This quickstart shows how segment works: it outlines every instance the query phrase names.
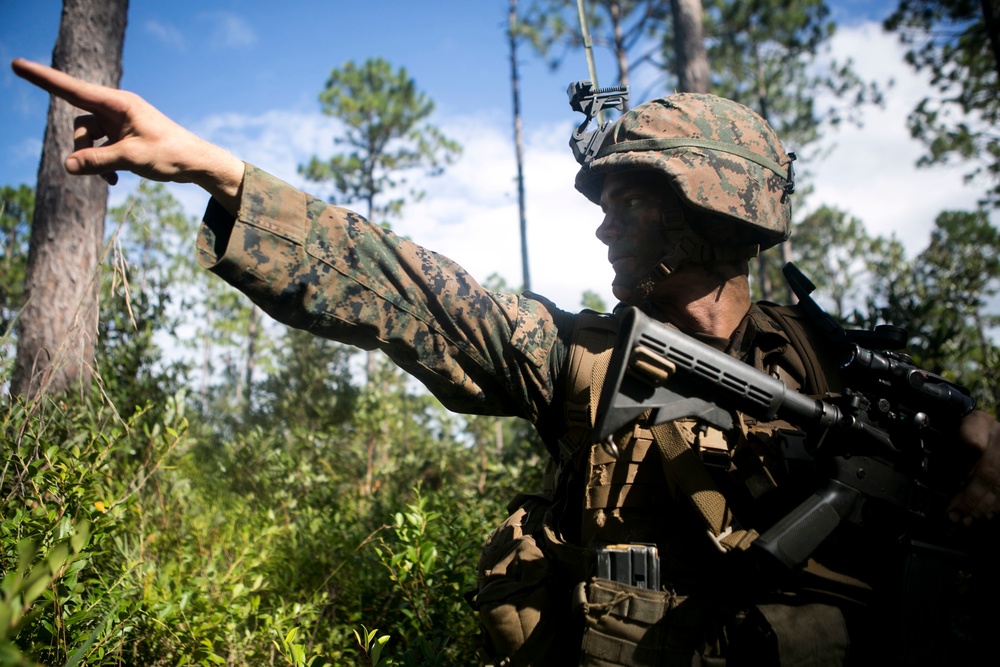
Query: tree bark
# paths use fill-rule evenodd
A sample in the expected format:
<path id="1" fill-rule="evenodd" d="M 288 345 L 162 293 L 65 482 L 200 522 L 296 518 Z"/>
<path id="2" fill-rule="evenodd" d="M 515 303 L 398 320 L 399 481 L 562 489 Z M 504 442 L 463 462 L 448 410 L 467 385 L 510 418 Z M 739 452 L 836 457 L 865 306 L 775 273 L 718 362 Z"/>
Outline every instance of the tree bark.
<path id="1" fill-rule="evenodd" d="M 709 93 L 710 73 L 707 56 L 704 44 L 702 24 L 702 6 L 700 0 L 671 0 L 671 7 L 674 23 L 675 74 L 678 81 L 678 92 Z"/>
<path id="2" fill-rule="evenodd" d="M 100 249 L 102 244 L 107 203 L 107 184 L 98 176 L 73 177 L 64 170 L 64 160 L 73 150 L 73 118 L 80 113 L 63 100 L 51 97 L 38 177 L 25 284 L 25 305 L 19 320 L 18 348 L 11 388 L 12 393 L 28 397 L 65 392 L 78 382 L 85 387 L 92 375 L 97 331 Z M 65 0 L 51 66 L 84 80 L 117 88 L 121 77 L 123 44 L 127 15 L 128 0 Z"/>

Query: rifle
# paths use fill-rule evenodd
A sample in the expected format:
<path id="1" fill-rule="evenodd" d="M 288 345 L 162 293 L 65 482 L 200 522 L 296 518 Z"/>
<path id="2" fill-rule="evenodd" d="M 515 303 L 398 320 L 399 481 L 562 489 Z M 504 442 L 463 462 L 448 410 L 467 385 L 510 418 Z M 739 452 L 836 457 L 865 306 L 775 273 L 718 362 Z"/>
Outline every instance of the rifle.
<path id="1" fill-rule="evenodd" d="M 783 268 L 804 312 L 814 321 L 843 370 L 846 387 L 841 393 L 814 398 L 797 393 L 775 378 L 710 347 L 631 308 L 625 313 L 598 406 L 594 437 L 613 448 L 612 434 L 647 411 L 651 411 L 651 425 L 690 417 L 727 432 L 734 425 L 733 411 L 740 411 L 763 422 L 783 419 L 808 433 L 803 448 L 818 472 L 818 487 L 812 495 L 760 535 L 750 548 L 765 553 L 789 569 L 800 567 L 843 521 L 864 526 L 877 511 L 889 511 L 890 524 L 905 532 L 914 526 L 926 528 L 943 516 L 947 500 L 958 490 L 964 470 L 955 461 L 960 458 L 951 445 L 959 420 L 975 408 L 975 401 L 965 388 L 914 366 L 908 356 L 897 351 L 907 336 L 894 327 L 865 331 L 847 331 L 812 300 L 813 284 L 791 262 Z M 934 527 L 905 537 L 933 550 L 953 552 L 957 549 L 945 528 Z M 886 349 L 875 351 L 859 344 L 879 344 Z"/>

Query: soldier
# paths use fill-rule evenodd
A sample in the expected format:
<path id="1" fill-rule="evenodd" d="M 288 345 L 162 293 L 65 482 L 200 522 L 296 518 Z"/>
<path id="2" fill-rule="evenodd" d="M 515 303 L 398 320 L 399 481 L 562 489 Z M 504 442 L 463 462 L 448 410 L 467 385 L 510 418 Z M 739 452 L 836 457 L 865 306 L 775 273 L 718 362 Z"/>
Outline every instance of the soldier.
<path id="1" fill-rule="evenodd" d="M 460 412 L 517 415 L 533 422 L 553 456 L 544 493 L 516 498 L 507 521 L 492 534 L 480 563 L 478 605 L 491 665 L 620 664 L 816 665 L 874 661 L 885 654 L 871 625 L 892 566 L 848 538 L 816 553 L 794 584 L 782 587 L 762 578 L 744 552 L 755 532 L 784 511 L 781 491 L 797 481 L 782 473 L 776 443 L 788 425 L 743 423 L 727 434 L 684 421 L 670 427 L 683 446 L 727 457 L 719 495 L 726 505 L 716 530 L 706 530 L 706 515 L 686 483 L 689 469 L 670 467 L 663 432 L 639 420 L 615 435 L 618 456 L 591 444 L 595 401 L 618 326 L 614 316 L 567 313 L 539 296 L 490 293 L 451 261 L 292 187 L 188 133 L 132 93 L 94 86 L 33 62 L 14 60 L 14 72 L 89 113 L 76 119 L 75 149 L 65 163 L 71 174 L 98 174 L 124 169 L 154 180 L 197 183 L 211 195 L 198 245 L 202 264 L 241 290 L 278 321 L 367 349 L 380 348 L 451 408 Z M 616 297 L 808 393 L 821 394 L 838 383 L 795 312 L 750 302 L 747 259 L 787 237 L 790 224 L 791 162 L 768 124 L 747 108 L 717 97 L 681 94 L 640 105 L 621 117 L 597 154 L 579 172 L 576 187 L 605 211 L 596 236 L 608 246 Z M 960 438 L 979 453 L 967 485 L 949 506 L 952 521 L 969 523 L 991 516 L 1000 506 L 1000 422 L 976 410 L 961 422 Z M 647 556 L 655 545 L 662 586 L 646 589 L 593 577 L 598 552 L 618 543 L 632 545 Z"/>

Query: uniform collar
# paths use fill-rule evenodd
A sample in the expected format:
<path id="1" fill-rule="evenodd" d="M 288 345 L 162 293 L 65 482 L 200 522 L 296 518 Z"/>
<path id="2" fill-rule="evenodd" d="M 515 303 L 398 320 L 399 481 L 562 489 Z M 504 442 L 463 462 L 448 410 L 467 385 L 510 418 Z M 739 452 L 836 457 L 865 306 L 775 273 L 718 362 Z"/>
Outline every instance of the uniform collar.
<path id="1" fill-rule="evenodd" d="M 748 312 L 731 336 L 725 351 L 732 356 L 741 359 L 747 359 L 753 350 L 759 350 L 764 356 L 788 345 L 790 341 L 788 337 L 771 318 L 767 316 L 757 303 L 753 303 Z"/>

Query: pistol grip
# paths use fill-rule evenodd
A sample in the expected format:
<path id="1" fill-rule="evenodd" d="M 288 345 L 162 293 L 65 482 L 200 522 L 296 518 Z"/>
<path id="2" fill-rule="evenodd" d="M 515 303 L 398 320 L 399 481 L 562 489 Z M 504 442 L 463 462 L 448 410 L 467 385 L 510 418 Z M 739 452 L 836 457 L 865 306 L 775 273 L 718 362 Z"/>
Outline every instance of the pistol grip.
<path id="1" fill-rule="evenodd" d="M 843 519 L 854 514 L 863 500 L 861 492 L 831 479 L 824 487 L 811 496 L 755 540 L 752 547 L 765 551 L 791 570 L 804 563 L 815 550 L 840 524 Z"/>

